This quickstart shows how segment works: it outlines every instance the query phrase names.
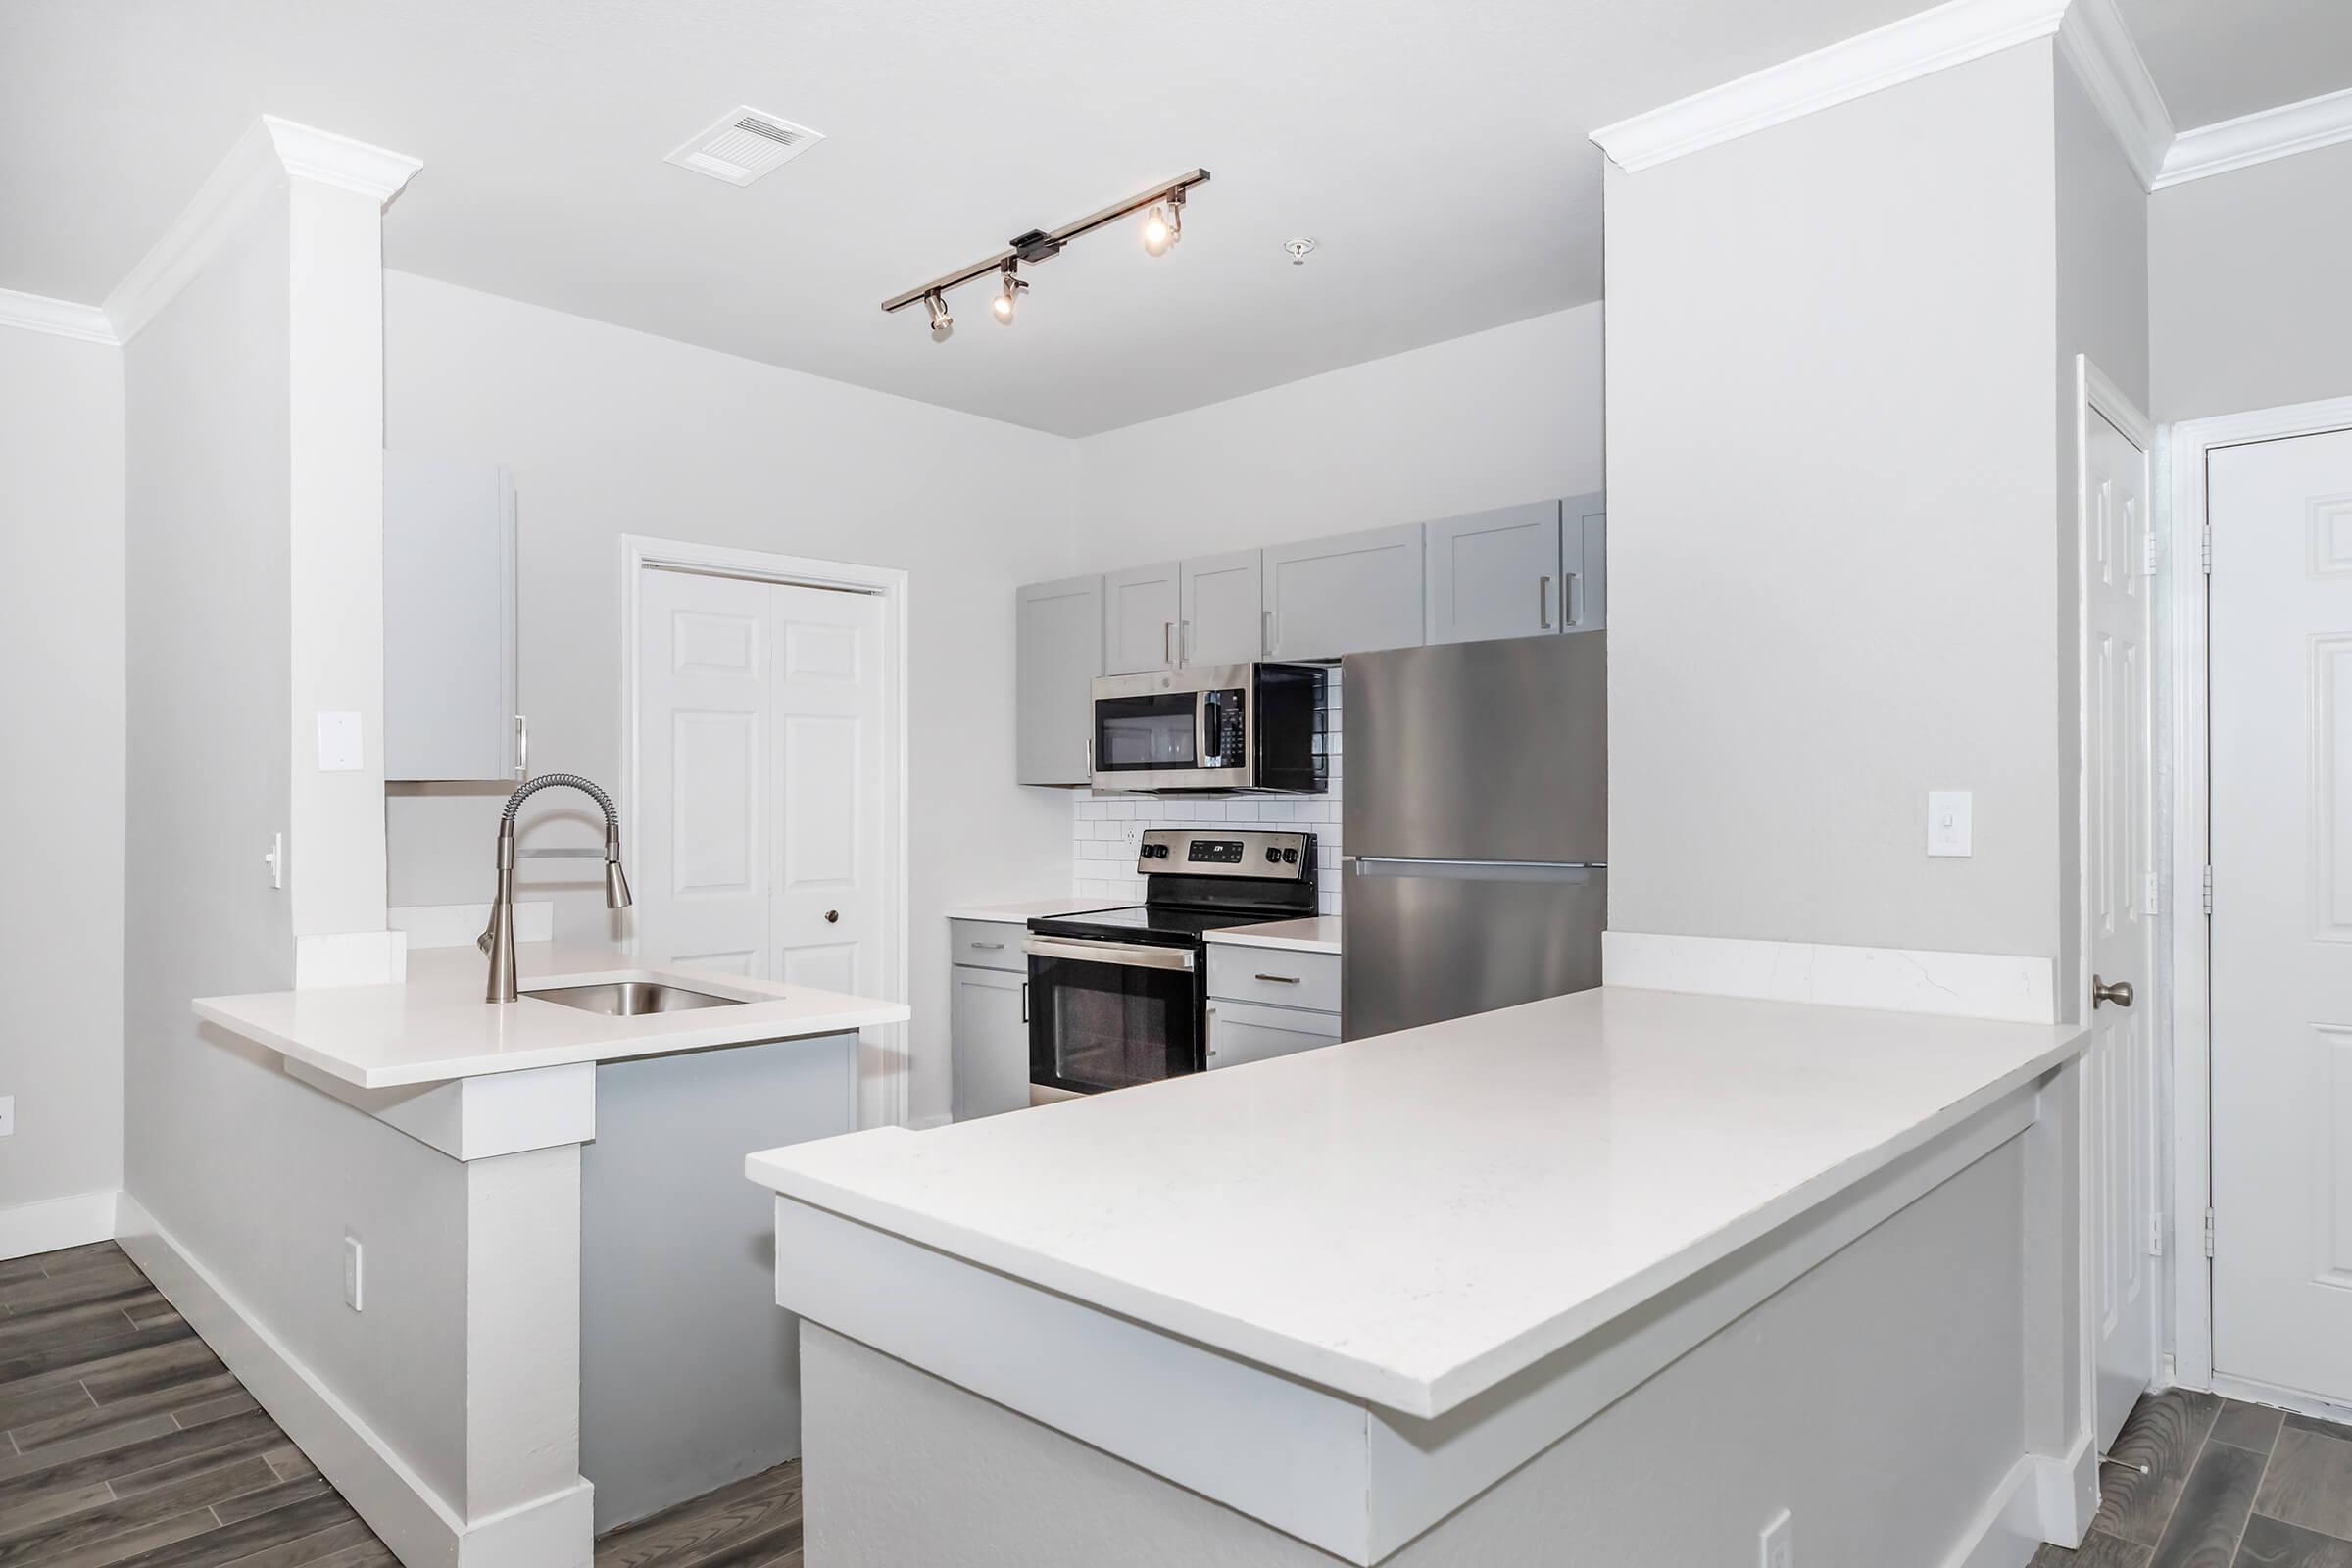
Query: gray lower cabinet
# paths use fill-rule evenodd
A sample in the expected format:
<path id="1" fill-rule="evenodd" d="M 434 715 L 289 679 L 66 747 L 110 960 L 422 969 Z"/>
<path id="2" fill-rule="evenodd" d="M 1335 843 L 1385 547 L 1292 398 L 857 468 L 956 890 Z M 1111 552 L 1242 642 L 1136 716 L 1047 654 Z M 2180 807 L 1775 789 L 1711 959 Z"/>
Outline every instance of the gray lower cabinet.
<path id="1" fill-rule="evenodd" d="M 1103 577 L 1105 644 L 1104 674 L 1149 673 L 1173 668 L 1178 662 L 1177 632 L 1182 618 L 1179 563 L 1173 563 L 1110 572 Z"/>
<path id="2" fill-rule="evenodd" d="M 1263 654 L 1264 618 L 1261 589 L 1261 551 L 1248 550 L 1188 559 L 1179 564 L 1182 619 L 1179 650 L 1184 663 L 1191 666 L 1230 665 L 1254 662 Z"/>
<path id="3" fill-rule="evenodd" d="M 952 1045 L 952 1105 L 954 1120 L 962 1121 L 1026 1107 L 1029 1103 L 1028 983 L 1025 969 L 983 968 L 960 963 L 953 966 L 950 1010 Z M 1018 952 L 1020 926 L 1007 926 L 1013 936 L 1011 951 Z"/>
<path id="4" fill-rule="evenodd" d="M 1214 1070 L 1335 1044 L 1341 1039 L 1340 997 L 1340 957 L 1336 955 L 1212 941 L 1208 946 L 1206 1036 L 1207 1068 Z"/>
<path id="5" fill-rule="evenodd" d="M 1425 642 L 1424 525 L 1414 523 L 1268 548 L 1262 552 L 1263 600 L 1268 618 L 1267 657 L 1284 660 L 1335 660 L 1347 654 L 1420 645 Z"/>
<path id="6" fill-rule="evenodd" d="M 1016 780 L 1022 784 L 1080 785 L 1090 780 L 1091 681 L 1104 671 L 1103 578 L 1089 576 L 1022 587 L 1016 595 Z"/>
<path id="7" fill-rule="evenodd" d="M 1600 629 L 1605 619 L 1605 513 L 1600 495 L 1558 502 L 1533 503 L 1426 523 L 1428 641 L 1442 643 L 1532 636 L 1551 632 Z"/>

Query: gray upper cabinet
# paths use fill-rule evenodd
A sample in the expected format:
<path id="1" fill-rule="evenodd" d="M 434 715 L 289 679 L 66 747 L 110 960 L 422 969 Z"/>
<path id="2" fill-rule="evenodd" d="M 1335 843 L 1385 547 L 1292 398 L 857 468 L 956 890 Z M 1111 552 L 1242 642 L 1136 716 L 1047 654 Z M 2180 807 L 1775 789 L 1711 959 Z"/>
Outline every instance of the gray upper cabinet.
<path id="1" fill-rule="evenodd" d="M 1567 571 L 1576 575 L 1566 585 L 1566 630 L 1600 630 L 1606 625 L 1605 497 L 1599 493 L 1561 502 L 1563 549 Z"/>
<path id="2" fill-rule="evenodd" d="M 1088 783 L 1090 776 L 1088 746 L 1093 679 L 1104 671 L 1103 577 L 1088 576 L 1021 587 L 1016 594 L 1016 780 L 1025 784 L 1067 785 Z"/>
<path id="3" fill-rule="evenodd" d="M 1434 644 L 1528 636 L 1559 629 L 1562 619 L 1562 507 L 1555 501 L 1502 509 L 1426 523 L 1428 577 L 1428 641 Z"/>
<path id="4" fill-rule="evenodd" d="M 510 474 L 496 466 L 388 451 L 384 456 L 383 526 L 384 750 L 386 779 L 393 781 L 514 781 L 522 762 L 516 685 L 515 493 Z"/>
<path id="5" fill-rule="evenodd" d="M 1181 606 L 1180 652 L 1184 664 L 1211 666 L 1244 663 L 1259 659 L 1263 650 L 1264 608 L 1261 593 L 1261 553 L 1251 550 L 1189 559 L 1180 564 Z"/>
<path id="6" fill-rule="evenodd" d="M 1421 645 L 1425 640 L 1424 525 L 1413 523 L 1269 548 L 1263 551 L 1263 603 L 1268 615 L 1267 657 L 1282 660 L 1332 660 L 1349 653 Z"/>
<path id="7" fill-rule="evenodd" d="M 1103 674 L 1141 673 L 1174 668 L 1179 661 L 1176 639 L 1182 616 L 1179 563 L 1173 563 L 1107 573 L 1102 580 L 1106 654 Z"/>

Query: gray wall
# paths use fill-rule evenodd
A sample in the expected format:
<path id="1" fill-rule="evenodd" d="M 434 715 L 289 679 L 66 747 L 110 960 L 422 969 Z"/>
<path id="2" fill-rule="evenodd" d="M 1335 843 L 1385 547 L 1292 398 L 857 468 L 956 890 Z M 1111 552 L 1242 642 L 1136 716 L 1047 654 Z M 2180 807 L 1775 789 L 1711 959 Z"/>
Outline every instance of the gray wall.
<path id="1" fill-rule="evenodd" d="M 2352 290 L 2345 286 L 2347 257 L 2352 259 L 2352 143 L 2301 154 L 2168 188 L 2150 198 L 2154 418 L 2169 421 L 2352 395 Z"/>
<path id="2" fill-rule="evenodd" d="M 117 1190 L 122 1181 L 124 685 L 123 431 L 122 355 L 116 347 L 0 327 L 0 524 L 8 539 L 8 566 L 0 581 L 0 731 L 10 762 L 0 770 L 0 818 L 11 824 L 5 898 L 0 898 L 0 981 L 12 1001 L 0 1055 L 0 1093 L 16 1096 L 18 1131 L 0 1144 L 0 1209 L 67 1195 Z"/>
<path id="3" fill-rule="evenodd" d="M 2052 47 L 2021 47 L 1646 171 L 1607 173 L 1613 926 L 1622 930 L 2057 956 L 2060 949 L 2059 578 L 2052 568 L 2058 444 L 2050 395 L 2056 303 Z M 1929 858 L 1924 850 L 1928 791 L 1975 792 L 1974 858 Z"/>

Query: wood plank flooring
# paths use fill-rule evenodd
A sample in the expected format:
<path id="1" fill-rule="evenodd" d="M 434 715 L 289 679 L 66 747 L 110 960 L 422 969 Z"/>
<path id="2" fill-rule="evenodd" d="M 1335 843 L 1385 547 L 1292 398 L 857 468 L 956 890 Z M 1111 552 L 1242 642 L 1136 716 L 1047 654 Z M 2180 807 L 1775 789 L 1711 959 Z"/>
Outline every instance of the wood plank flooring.
<path id="1" fill-rule="evenodd" d="M 2113 1454 L 2150 1466 L 2146 1475 L 2119 1465 L 2103 1469 L 2104 1499 L 2091 1534 L 2078 1552 L 2047 1546 L 2034 1559 L 2037 1568 L 2352 1568 L 2352 1429 L 2178 1389 L 2144 1398 L 2127 1421 Z"/>
<path id="2" fill-rule="evenodd" d="M 0 1568 L 384 1568 L 396 1559 L 114 1243 L 0 1262 Z M 616 1531 L 597 1544 L 597 1568 L 802 1568 L 800 1474 L 796 1461 Z"/>

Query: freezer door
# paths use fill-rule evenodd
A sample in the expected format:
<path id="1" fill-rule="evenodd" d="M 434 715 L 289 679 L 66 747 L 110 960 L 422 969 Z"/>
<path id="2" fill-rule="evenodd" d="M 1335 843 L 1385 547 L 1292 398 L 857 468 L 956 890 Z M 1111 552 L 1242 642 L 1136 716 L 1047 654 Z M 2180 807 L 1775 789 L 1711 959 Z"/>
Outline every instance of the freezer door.
<path id="1" fill-rule="evenodd" d="M 1586 632 L 1442 645 L 1353 656 L 1345 661 L 1345 844 L 1356 855 L 1483 860 L 1606 862 L 1606 632 Z"/>
<path id="2" fill-rule="evenodd" d="M 1605 925 L 1606 869 L 1599 867 L 1350 858 L 1343 863 L 1342 1039 L 1353 1040 L 1591 988 L 1601 982 L 1601 934 Z"/>

